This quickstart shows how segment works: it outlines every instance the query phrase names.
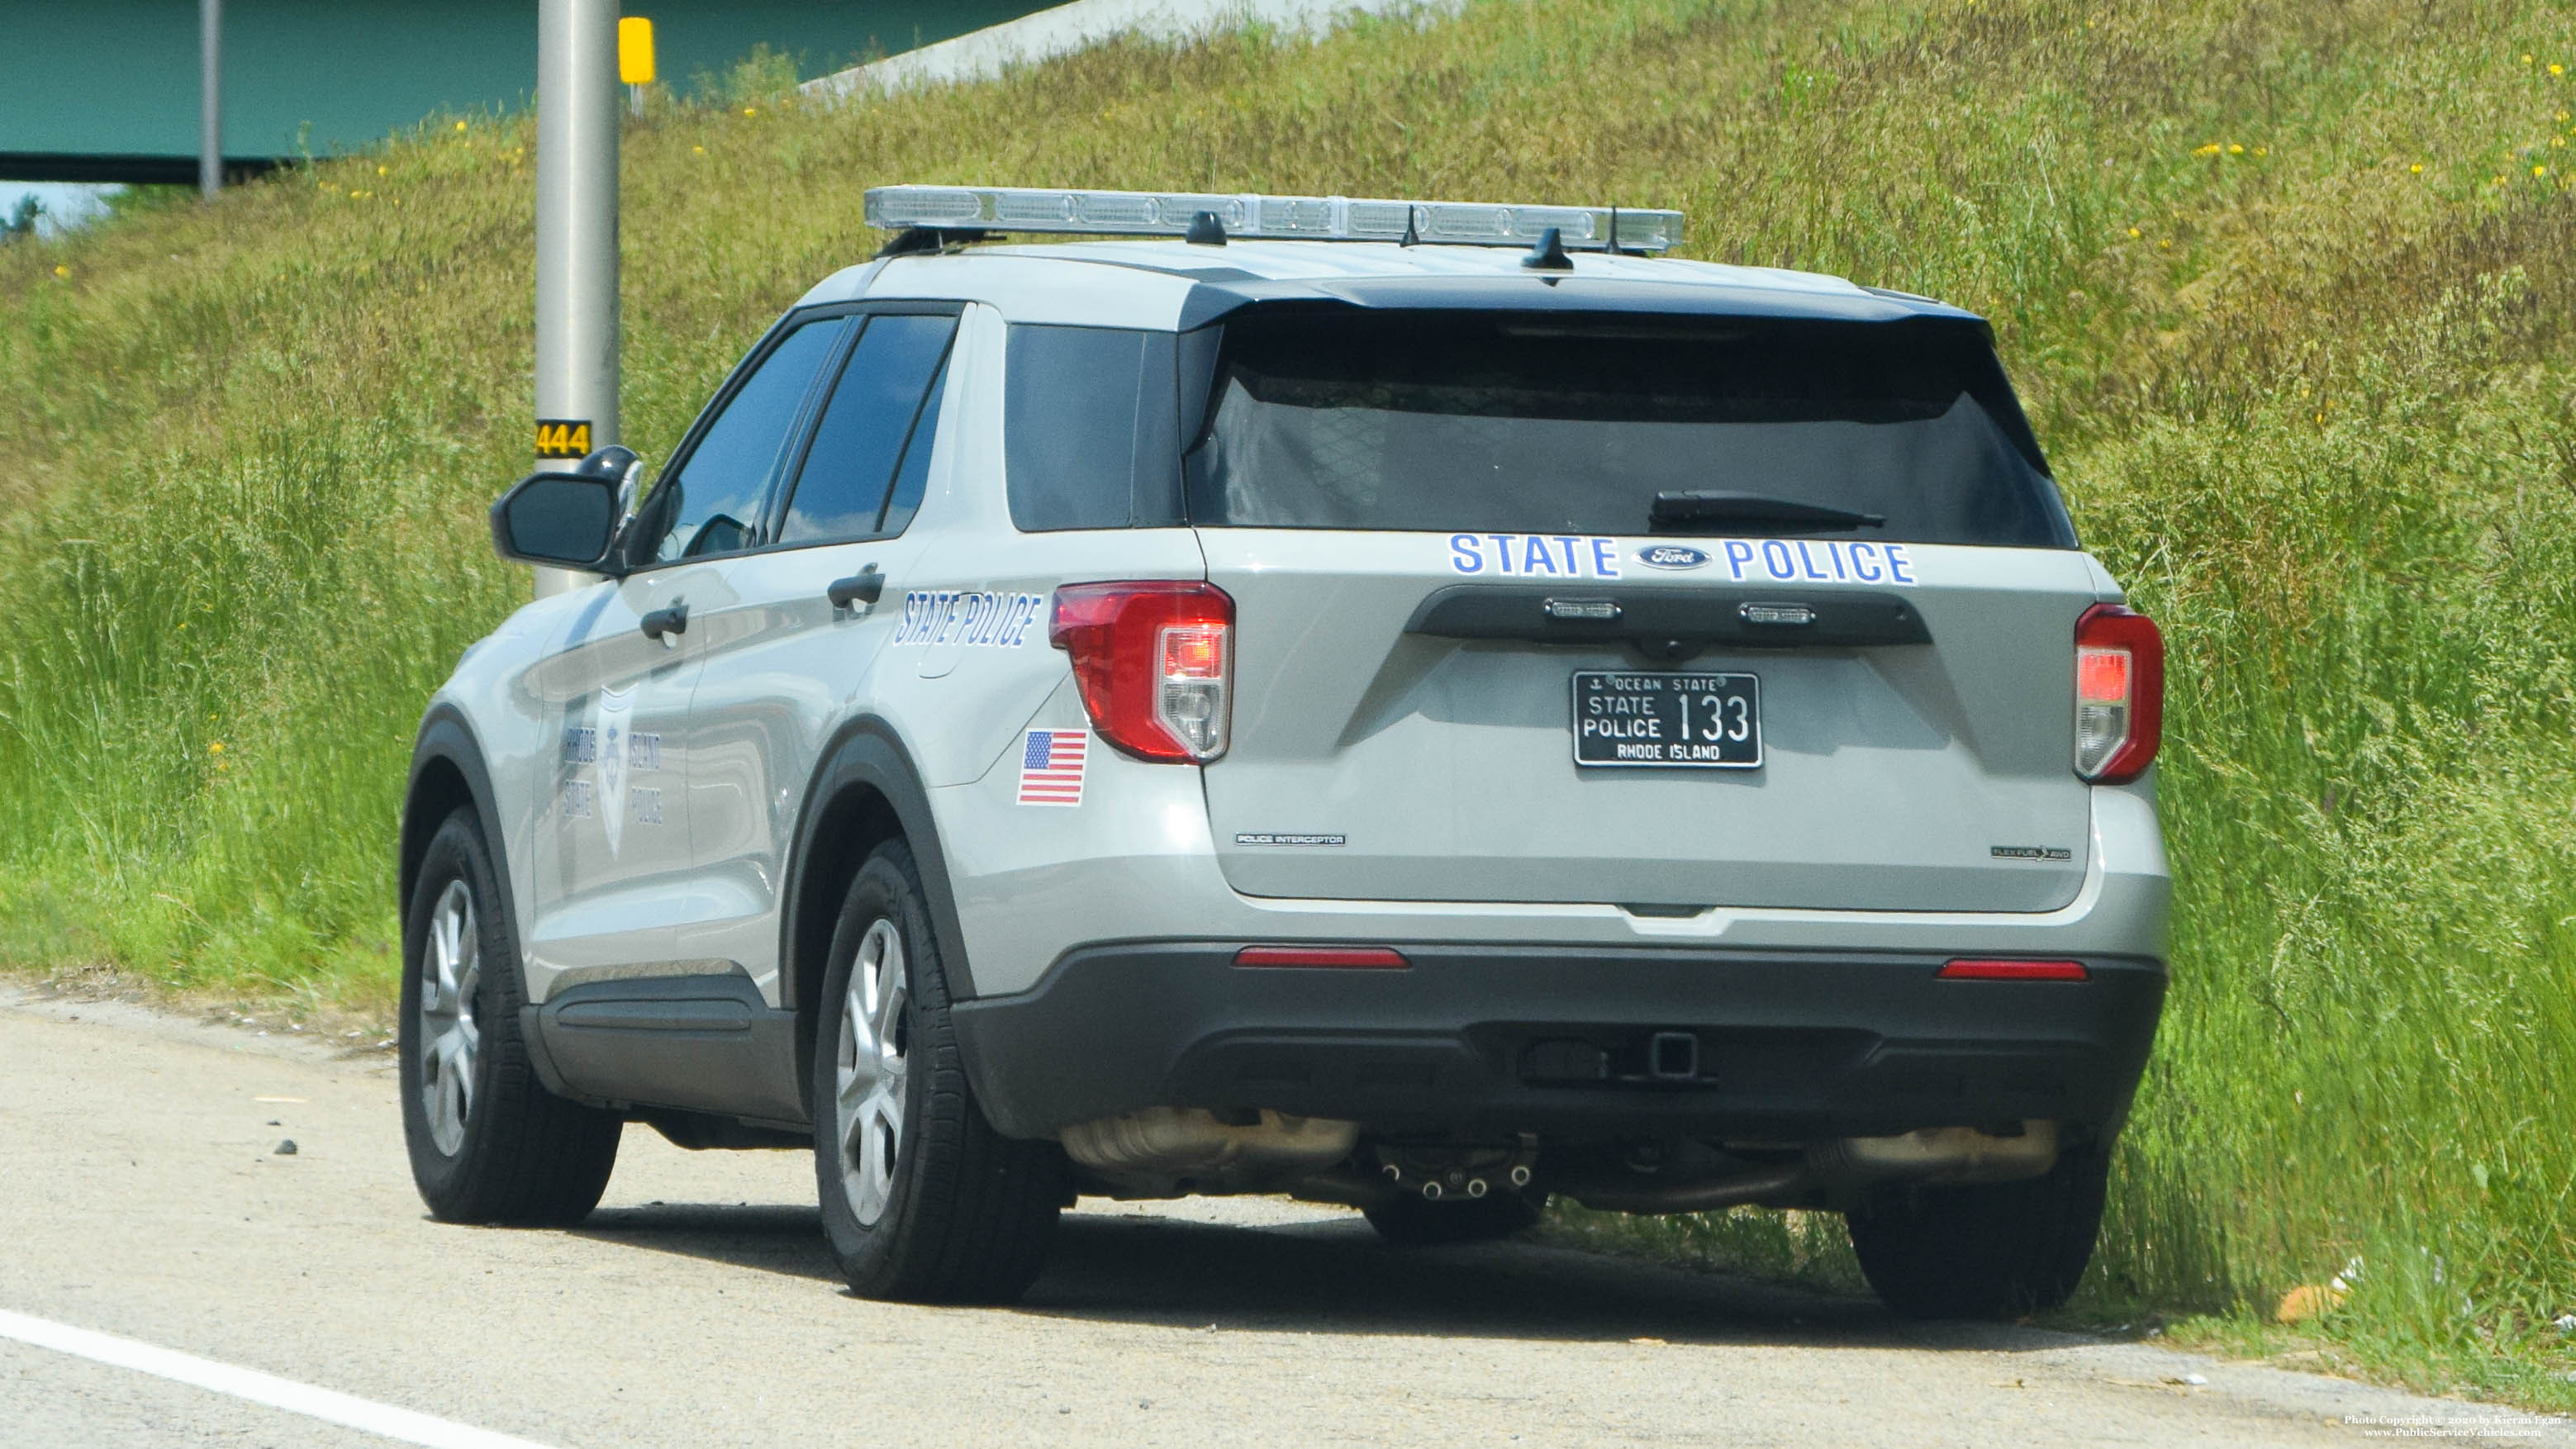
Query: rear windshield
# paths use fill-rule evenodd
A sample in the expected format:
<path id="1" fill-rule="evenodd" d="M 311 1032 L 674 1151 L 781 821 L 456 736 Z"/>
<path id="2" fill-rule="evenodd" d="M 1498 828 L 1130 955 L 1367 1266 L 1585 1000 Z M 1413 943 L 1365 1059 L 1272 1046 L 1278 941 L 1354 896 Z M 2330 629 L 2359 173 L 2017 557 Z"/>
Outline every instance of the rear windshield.
<path id="1" fill-rule="evenodd" d="M 1185 467 L 1190 521 L 1206 526 L 1591 534 L 1827 534 L 1928 543 L 2074 547 L 2075 535 L 2034 440 L 1981 328 L 1942 319 L 1880 323 L 1339 312 L 1245 313 L 1227 324 L 1213 377 L 1212 410 Z M 1874 516 L 1883 521 L 1795 519 L 1694 518 L 1669 501 L 1655 523 L 1659 493 L 1715 492 Z"/>

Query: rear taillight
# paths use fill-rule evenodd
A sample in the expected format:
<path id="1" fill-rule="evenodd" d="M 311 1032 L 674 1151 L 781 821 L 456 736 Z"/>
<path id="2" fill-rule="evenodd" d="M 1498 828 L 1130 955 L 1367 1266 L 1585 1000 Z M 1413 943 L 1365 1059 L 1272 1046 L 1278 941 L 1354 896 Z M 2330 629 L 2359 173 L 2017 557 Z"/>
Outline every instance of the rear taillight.
<path id="1" fill-rule="evenodd" d="M 2164 648 L 2160 632 L 2151 619 L 2122 605 L 2098 603 L 2085 610 L 2076 627 L 2075 772 L 2087 780 L 2107 784 L 2127 783 L 2144 773 L 2155 757 L 2160 742 L 2164 679 Z"/>
<path id="2" fill-rule="evenodd" d="M 1219 588 L 1200 582 L 1148 581 L 1065 585 L 1055 591 L 1049 642 L 1069 653 L 1079 691 L 1096 731 L 1111 745 L 1137 758 L 1160 762 L 1206 762 L 1222 756 L 1228 744 L 1233 600 Z"/>

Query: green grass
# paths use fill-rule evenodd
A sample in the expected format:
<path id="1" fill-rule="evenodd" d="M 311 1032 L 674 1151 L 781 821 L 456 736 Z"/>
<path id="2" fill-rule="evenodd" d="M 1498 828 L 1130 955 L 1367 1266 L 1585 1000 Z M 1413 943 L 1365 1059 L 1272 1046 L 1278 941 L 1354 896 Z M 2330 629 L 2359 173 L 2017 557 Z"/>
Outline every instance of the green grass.
<path id="1" fill-rule="evenodd" d="M 2576 1041 L 2576 206 L 2562 174 L 2576 87 L 2575 12 L 2560 0 L 1659 0 L 1477 4 L 1458 20 L 1368 20 L 1314 45 L 1251 33 L 1192 48 L 1113 44 L 1004 81 L 834 112 L 800 107 L 755 65 L 721 102 L 659 111 L 626 148 L 626 380 L 630 440 L 658 458 L 745 344 L 812 280 L 873 250 L 858 195 L 878 181 L 1006 181 L 1596 201 L 1687 209 L 1694 256 L 1815 268 L 1956 300 L 1992 315 L 2087 540 L 2168 627 L 2174 680 L 2162 785 L 2179 889 L 2174 990 L 2080 1312 L 2194 1314 L 2205 1341 L 2267 1351 L 2281 1336 L 2256 1324 L 2283 1290 L 2364 1262 L 2351 1300 L 2304 1331 L 2365 1372 L 2551 1406 L 2576 1405 L 2555 1317 L 2576 1307 L 2576 1134 L 2559 1072 Z M 391 835 L 415 712 L 461 650 L 525 595 L 525 575 L 491 559 L 481 510 L 524 463 L 529 406 L 531 131 L 471 116 L 196 206 L 137 207 L 83 237 L 0 248 L 0 569 L 13 635 L 0 667 L 0 953 L 28 967 L 101 959 L 178 987 L 380 1004 L 391 990 Z M 1847 1283 L 1831 1221 L 1746 1213 L 1618 1229 L 1635 1243 Z"/>

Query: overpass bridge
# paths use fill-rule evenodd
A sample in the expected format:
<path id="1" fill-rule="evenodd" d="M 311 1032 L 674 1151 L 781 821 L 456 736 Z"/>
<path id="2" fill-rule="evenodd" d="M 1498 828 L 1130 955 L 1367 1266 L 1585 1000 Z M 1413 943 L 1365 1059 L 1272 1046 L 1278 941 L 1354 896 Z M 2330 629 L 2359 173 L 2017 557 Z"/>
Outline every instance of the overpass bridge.
<path id="1" fill-rule="evenodd" d="M 536 77 L 536 7 L 532 0 L 230 0 L 223 6 L 223 154 L 227 170 L 245 174 L 304 157 L 354 151 L 438 113 L 517 109 L 528 102 Z M 7 61 L 0 65 L 0 181 L 195 183 L 199 161 L 199 6 L 196 0 L 84 0 L 79 5 L 26 2 L 4 8 Z M 627 9 L 654 20 L 661 76 L 685 90 L 698 74 L 722 74 L 760 45 L 796 60 L 800 78 L 824 75 L 873 57 L 909 51 L 1039 11 L 1044 0 L 646 0 Z"/>

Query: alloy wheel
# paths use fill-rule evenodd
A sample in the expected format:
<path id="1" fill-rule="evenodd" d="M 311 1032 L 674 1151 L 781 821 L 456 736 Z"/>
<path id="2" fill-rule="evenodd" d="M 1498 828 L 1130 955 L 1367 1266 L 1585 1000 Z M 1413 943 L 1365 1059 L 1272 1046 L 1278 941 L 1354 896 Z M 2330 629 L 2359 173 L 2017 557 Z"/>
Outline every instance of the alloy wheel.
<path id="1" fill-rule="evenodd" d="M 908 998 L 905 953 L 901 935 L 893 920 L 880 918 L 868 927 L 849 970 L 843 1003 L 836 1066 L 836 1137 L 844 1199 L 859 1225 L 873 1226 L 885 1213 L 902 1145 L 908 1075 L 905 1016 Z"/>
<path id="2" fill-rule="evenodd" d="M 422 963 L 419 1002 L 422 1078 L 419 1087 L 433 1142 L 441 1155 L 453 1157 L 462 1150 L 473 1105 L 475 1070 L 481 1036 L 477 1012 L 480 978 L 480 941 L 473 896 L 465 880 L 451 881 L 432 911 Z"/>

